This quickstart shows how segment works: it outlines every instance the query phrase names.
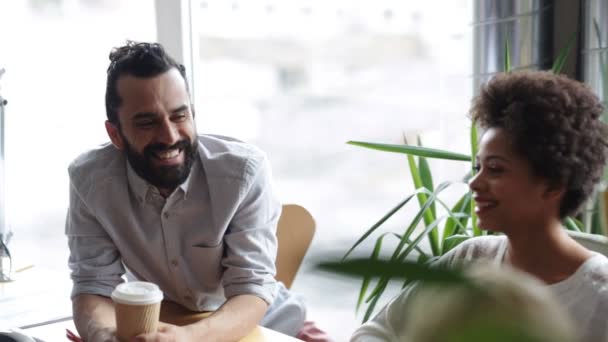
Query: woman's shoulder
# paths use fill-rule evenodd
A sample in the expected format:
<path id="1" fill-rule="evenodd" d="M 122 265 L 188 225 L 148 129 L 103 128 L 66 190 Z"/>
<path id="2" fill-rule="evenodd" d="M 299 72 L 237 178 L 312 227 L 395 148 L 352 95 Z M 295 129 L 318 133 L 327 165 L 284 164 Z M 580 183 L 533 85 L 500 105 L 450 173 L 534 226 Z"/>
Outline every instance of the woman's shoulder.
<path id="1" fill-rule="evenodd" d="M 603 255 L 598 253 L 594 253 L 595 255 L 590 258 L 582 265 L 581 270 L 581 274 L 585 279 L 587 284 L 588 284 L 604 293 L 608 296 L 608 258 Z"/>
<path id="2" fill-rule="evenodd" d="M 440 265 L 450 266 L 458 262 L 466 262 L 481 259 L 491 259 L 501 258 L 506 247 L 507 239 L 505 235 L 488 235 L 486 236 L 473 237 L 461 243 L 442 256 L 438 261 Z"/>
<path id="3" fill-rule="evenodd" d="M 577 324 L 581 325 L 584 330 L 588 331 L 588 334 L 605 336 L 608 332 L 605 329 L 605 318 L 608 313 L 608 258 L 602 254 L 596 253 L 581 265 L 574 275 L 562 282 L 555 284 L 549 285 L 555 295 L 568 309 L 574 317 L 577 317 Z M 593 316 L 588 314 L 593 311 Z"/>
<path id="4" fill-rule="evenodd" d="M 571 277 L 561 282 L 550 285 L 553 291 L 561 296 L 570 297 L 576 297 L 577 300 L 588 305 L 601 305 L 608 313 L 608 258 L 601 254 L 595 252 L 592 257 L 586 260 L 576 271 Z"/>

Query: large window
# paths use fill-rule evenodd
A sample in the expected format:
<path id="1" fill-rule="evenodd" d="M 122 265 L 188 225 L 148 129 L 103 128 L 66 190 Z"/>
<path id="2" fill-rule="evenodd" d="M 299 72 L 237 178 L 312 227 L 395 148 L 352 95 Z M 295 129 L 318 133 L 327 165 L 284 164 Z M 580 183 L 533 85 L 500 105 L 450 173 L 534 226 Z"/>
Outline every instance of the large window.
<path id="1" fill-rule="evenodd" d="M 311 211 L 317 222 L 317 232 L 308 256 L 310 261 L 327 253 L 343 253 L 372 224 L 412 190 L 405 157 L 364 150 L 344 144 L 349 140 L 362 140 L 401 144 L 404 135 L 412 141 L 419 134 L 424 145 L 466 153 L 468 144 L 468 125 L 466 114 L 471 95 L 471 30 L 472 12 L 469 1 L 232 1 L 193 1 L 194 45 L 198 47 L 195 84 L 198 127 L 202 132 L 231 135 L 255 144 L 267 152 L 273 167 L 277 189 L 283 201 L 302 204 Z M 308 302 L 310 318 L 316 320 L 338 340 L 346 340 L 359 323 L 353 312 L 359 285 L 355 282 L 330 279 L 305 265 L 294 284 L 294 290 L 303 294 Z M 432 162 L 437 179 L 458 180 L 465 172 L 466 164 Z M 397 232 L 402 225 L 398 218 L 391 223 Z M 406 210 L 401 218 L 410 214 Z"/>
<path id="2" fill-rule="evenodd" d="M 67 272 L 67 245 L 63 230 L 68 203 L 68 184 L 67 167 L 70 161 L 85 150 L 108 141 L 104 128 L 105 112 L 104 101 L 106 69 L 109 63 L 108 56 L 112 47 L 122 44 L 126 39 L 141 40 L 156 40 L 156 26 L 154 3 L 147 0 L 128 1 L 110 0 L 29 0 L 29 1 L 0 1 L 0 30 L 2 37 L 0 44 L 0 68 L 6 68 L 6 73 L 0 81 L 2 95 L 9 101 L 6 110 L 6 158 L 7 208 L 9 224 L 14 233 L 10 246 L 17 266 L 25 266 L 30 263 Z"/>
<path id="3" fill-rule="evenodd" d="M 309 209 L 317 221 L 317 233 L 308 255 L 309 261 L 329 253 L 343 253 L 371 224 L 412 190 L 405 156 L 379 153 L 345 145 L 349 139 L 397 143 L 420 136 L 425 145 L 465 152 L 468 144 L 466 112 L 471 94 L 471 1 L 296 0 L 174 0 L 163 4 L 189 4 L 193 41 L 185 41 L 176 29 L 162 26 L 157 29 L 177 32 L 175 38 L 195 47 L 195 101 L 200 132 L 230 135 L 252 143 L 269 153 L 277 190 L 284 203 L 300 203 Z M 63 231 L 68 200 L 67 165 L 81 152 L 108 140 L 104 128 L 105 72 L 109 50 L 128 39 L 156 41 L 155 6 L 163 0 L 26 0 L 0 2 L 0 67 L 7 70 L 0 82 L 2 95 L 9 101 L 6 114 L 7 206 L 10 225 L 15 234 L 10 246 L 18 266 L 30 263 L 67 272 L 67 247 Z M 329 278 L 304 264 L 293 287 L 308 303 L 309 319 L 314 319 L 338 341 L 347 340 L 360 321 L 353 313 L 359 283 Z M 458 180 L 467 166 L 448 162 L 431 162 L 437 179 Z M 397 231 L 410 213 L 406 211 L 389 223 Z"/>

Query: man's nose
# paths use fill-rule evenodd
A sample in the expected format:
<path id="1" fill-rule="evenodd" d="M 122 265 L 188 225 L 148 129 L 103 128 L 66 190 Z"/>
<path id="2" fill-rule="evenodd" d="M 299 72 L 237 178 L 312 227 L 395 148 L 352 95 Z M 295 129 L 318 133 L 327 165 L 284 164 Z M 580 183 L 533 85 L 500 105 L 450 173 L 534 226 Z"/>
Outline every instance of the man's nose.
<path id="1" fill-rule="evenodd" d="M 171 146 L 178 142 L 180 138 L 178 130 L 172 122 L 168 120 L 164 120 L 161 125 L 159 129 L 157 138 L 159 142 Z"/>

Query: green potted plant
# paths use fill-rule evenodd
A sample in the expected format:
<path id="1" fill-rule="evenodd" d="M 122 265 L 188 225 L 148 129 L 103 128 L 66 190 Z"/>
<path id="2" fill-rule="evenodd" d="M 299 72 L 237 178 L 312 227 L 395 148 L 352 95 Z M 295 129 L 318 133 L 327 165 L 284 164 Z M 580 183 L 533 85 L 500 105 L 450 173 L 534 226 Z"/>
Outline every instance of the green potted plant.
<path id="1" fill-rule="evenodd" d="M 346 253 L 342 260 L 346 261 L 352 253 L 362 242 L 375 237 L 375 244 L 369 259 L 373 262 L 380 259 L 384 238 L 397 238 L 398 244 L 390 253 L 389 263 L 405 263 L 415 256 L 418 263 L 425 263 L 434 260 L 469 238 L 486 234 L 477 227 L 477 219 L 473 210 L 474 206 L 472 195 L 468 190 L 451 206 L 441 199 L 442 191 L 457 183 L 466 183 L 473 173 L 473 166 L 476 153 L 478 136 L 476 126 L 470 127 L 470 154 L 466 155 L 449 151 L 434 149 L 422 146 L 419 139 L 417 145 L 404 144 L 399 145 L 357 141 L 349 141 L 348 144 L 386 152 L 406 154 L 415 191 L 392 208 L 365 232 Z M 377 272 L 373 274 L 362 274 L 363 278 L 357 302 L 357 310 L 363 305 L 367 306 L 363 319 L 364 323 L 370 318 L 376 306 L 395 274 L 388 272 L 378 276 Z M 436 186 L 427 158 L 433 158 L 470 163 L 469 172 L 464 175 L 461 182 L 443 182 Z M 412 202 L 417 202 L 417 212 L 413 219 L 405 225 L 403 232 L 385 232 L 377 236 L 373 235 L 389 218 Z M 565 219 L 564 226 L 570 230 L 579 231 L 584 228 L 583 222 L 601 222 L 602 213 L 598 210 L 592 210 L 583 213 L 582 217 Z M 574 35 L 554 62 L 551 69 L 555 74 L 561 71 L 574 42 Z M 509 44 L 505 42 L 505 71 L 511 71 Z M 427 238 L 430 247 L 427 251 L 422 248 L 421 242 Z M 408 277 L 402 282 L 404 286 L 416 278 Z M 604 231 L 601 227 L 594 231 L 587 227 L 586 232 L 595 232 Z M 599 196 L 595 196 L 594 204 L 598 202 Z M 416 230 L 421 224 L 423 229 Z M 598 205 L 592 206 L 597 209 Z"/>

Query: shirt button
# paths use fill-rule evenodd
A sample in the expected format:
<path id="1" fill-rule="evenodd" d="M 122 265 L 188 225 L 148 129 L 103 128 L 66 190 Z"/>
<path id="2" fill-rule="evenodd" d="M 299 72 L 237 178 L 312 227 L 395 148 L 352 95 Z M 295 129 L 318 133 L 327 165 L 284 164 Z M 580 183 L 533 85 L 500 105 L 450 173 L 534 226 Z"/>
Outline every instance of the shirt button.
<path id="1" fill-rule="evenodd" d="M 162 215 L 166 218 L 164 219 L 168 219 L 169 218 L 169 214 L 170 213 L 166 212 Z"/>
<path id="2" fill-rule="evenodd" d="M 172 259 L 171 262 L 172 265 L 174 266 L 178 266 L 178 260 L 176 259 Z"/>

